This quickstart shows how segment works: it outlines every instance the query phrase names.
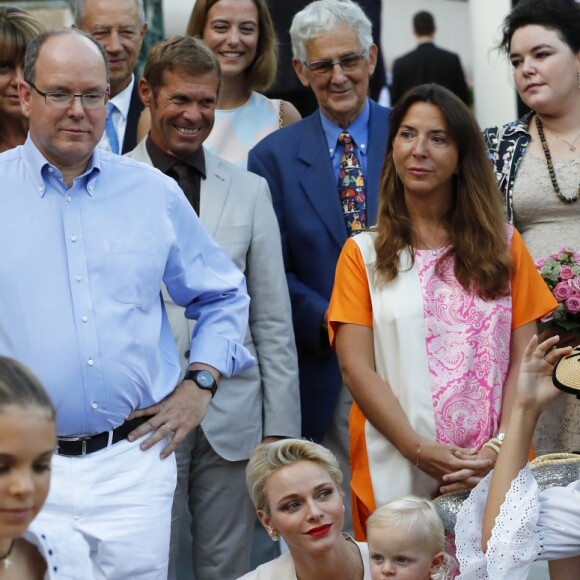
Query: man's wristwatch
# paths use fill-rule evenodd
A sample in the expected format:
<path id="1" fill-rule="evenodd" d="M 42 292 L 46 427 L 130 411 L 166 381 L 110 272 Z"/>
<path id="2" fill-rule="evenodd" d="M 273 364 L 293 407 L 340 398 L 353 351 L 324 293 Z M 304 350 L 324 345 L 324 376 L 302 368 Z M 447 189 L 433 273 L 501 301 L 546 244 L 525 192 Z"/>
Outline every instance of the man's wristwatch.
<path id="1" fill-rule="evenodd" d="M 218 385 L 214 377 L 209 371 L 205 370 L 191 370 L 187 371 L 185 375 L 183 380 L 190 380 L 194 382 L 200 389 L 209 390 L 211 393 L 212 398 L 213 398 L 217 390 Z"/>

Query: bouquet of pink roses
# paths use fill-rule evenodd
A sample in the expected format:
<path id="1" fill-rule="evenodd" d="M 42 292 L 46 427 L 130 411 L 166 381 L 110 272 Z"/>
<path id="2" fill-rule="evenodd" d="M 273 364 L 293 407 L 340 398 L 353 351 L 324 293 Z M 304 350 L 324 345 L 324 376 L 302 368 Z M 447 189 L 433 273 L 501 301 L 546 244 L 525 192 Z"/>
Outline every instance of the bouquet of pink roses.
<path id="1" fill-rule="evenodd" d="M 572 248 L 566 247 L 547 257 L 536 261 L 537 268 L 559 304 L 554 312 L 542 319 L 541 323 L 553 323 L 567 330 L 580 329 L 580 252 L 575 252 Z"/>

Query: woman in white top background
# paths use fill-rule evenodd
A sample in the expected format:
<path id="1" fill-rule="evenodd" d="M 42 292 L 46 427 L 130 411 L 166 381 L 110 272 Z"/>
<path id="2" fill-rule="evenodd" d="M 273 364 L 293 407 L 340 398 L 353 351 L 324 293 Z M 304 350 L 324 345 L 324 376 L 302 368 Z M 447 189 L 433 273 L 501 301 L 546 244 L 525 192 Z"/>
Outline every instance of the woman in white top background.
<path id="1" fill-rule="evenodd" d="M 263 138 L 280 127 L 294 123 L 301 118 L 295 107 L 289 102 L 268 98 L 258 92 L 267 90 L 275 80 L 277 65 L 276 36 L 266 0 L 196 0 L 187 28 L 187 35 L 201 37 L 219 60 L 222 73 L 222 82 L 217 105 L 214 127 L 204 146 L 217 155 L 245 169 L 249 150 Z"/>

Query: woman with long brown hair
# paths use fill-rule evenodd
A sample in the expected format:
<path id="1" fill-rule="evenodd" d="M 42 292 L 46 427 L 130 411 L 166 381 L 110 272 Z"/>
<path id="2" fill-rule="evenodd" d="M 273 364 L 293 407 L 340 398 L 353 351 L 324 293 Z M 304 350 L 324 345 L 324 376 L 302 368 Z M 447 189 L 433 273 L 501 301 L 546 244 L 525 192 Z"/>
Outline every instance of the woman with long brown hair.
<path id="1" fill-rule="evenodd" d="M 535 321 L 557 305 L 541 279 L 517 231 L 504 223 L 501 199 L 477 123 L 465 105 L 449 91 L 431 83 L 408 91 L 393 110 L 379 197 L 379 215 L 376 227 L 347 241 L 339 261 L 329 315 L 331 341 L 337 351 L 344 380 L 355 400 L 350 420 L 352 483 L 355 500 L 353 510 L 360 538 L 367 515 L 393 497 L 412 493 L 431 495 L 474 486 L 493 466 L 508 420 L 519 363 L 525 347 L 536 328 Z M 452 477 L 443 484 L 442 479 L 446 474 Z"/>

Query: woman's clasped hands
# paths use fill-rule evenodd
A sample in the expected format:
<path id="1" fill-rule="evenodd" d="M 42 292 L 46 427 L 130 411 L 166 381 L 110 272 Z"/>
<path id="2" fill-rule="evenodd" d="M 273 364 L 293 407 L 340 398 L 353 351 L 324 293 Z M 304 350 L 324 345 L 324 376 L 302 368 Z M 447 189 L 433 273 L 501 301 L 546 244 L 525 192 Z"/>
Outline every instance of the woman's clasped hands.
<path id="1" fill-rule="evenodd" d="M 439 493 L 445 493 L 473 488 L 493 468 L 497 456 L 494 451 L 488 448 L 483 448 L 478 451 L 474 449 L 459 447 L 455 445 L 439 443 L 434 441 L 422 441 L 420 453 L 417 453 L 416 466 L 425 473 L 441 483 Z"/>

